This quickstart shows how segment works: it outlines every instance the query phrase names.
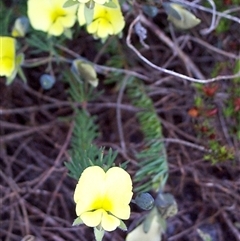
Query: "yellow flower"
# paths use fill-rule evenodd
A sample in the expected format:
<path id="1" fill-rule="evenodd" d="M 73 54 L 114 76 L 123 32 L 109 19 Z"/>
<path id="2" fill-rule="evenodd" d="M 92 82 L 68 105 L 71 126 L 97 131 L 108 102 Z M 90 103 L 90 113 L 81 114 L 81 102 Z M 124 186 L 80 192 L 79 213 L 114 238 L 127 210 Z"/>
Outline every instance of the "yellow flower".
<path id="1" fill-rule="evenodd" d="M 130 218 L 130 208 L 129 204 L 131 200 L 132 196 L 132 182 L 129 174 L 120 167 L 112 167 L 106 172 L 101 168 L 97 166 L 92 166 L 85 169 L 80 178 L 75 190 L 74 195 L 74 200 L 76 204 L 76 213 L 87 226 L 93 227 L 97 227 L 102 228 L 107 231 L 112 231 L 116 229 L 121 223 L 121 219 L 125 220 Z"/>
<path id="2" fill-rule="evenodd" d="M 66 28 L 69 28 L 73 26 L 76 20 L 75 14 L 77 9 L 77 4 L 70 7 L 63 8 L 63 4 L 67 1 L 65 0 L 28 0 L 28 16 L 31 24 L 34 29 L 47 32 L 51 35 L 58 36 L 62 34 Z"/>
<path id="3" fill-rule="evenodd" d="M 0 76 L 3 76 L 10 77 L 13 73 L 15 69 L 15 39 L 11 37 L 8 37 L 0 36 Z"/>
<path id="4" fill-rule="evenodd" d="M 110 8 L 102 5 L 96 4 L 93 10 L 94 12 L 93 16 L 93 20 L 87 27 L 87 29 L 88 33 L 93 34 L 95 38 L 99 38 L 104 39 L 108 37 L 108 35 L 116 35 L 118 34 L 123 30 L 125 23 L 119 4 L 117 0 L 113 0 L 113 4 L 114 2 L 116 4 L 116 8 Z M 84 4 L 80 4 L 78 12 L 78 19 L 80 26 L 85 25 L 86 21 L 84 13 Z"/>

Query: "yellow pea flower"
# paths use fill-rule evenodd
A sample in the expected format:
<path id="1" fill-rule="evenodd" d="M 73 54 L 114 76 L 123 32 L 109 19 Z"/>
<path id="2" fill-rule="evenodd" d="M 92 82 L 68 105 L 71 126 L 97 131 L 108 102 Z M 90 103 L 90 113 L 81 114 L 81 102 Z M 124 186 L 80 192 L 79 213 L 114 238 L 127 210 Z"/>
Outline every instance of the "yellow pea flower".
<path id="1" fill-rule="evenodd" d="M 64 31 L 64 30 L 73 26 L 76 20 L 75 14 L 77 9 L 77 4 L 70 7 L 62 8 L 66 0 L 28 0 L 28 16 L 31 24 L 34 29 L 39 30 L 46 32 L 51 35 L 60 36 Z"/>
<path id="2" fill-rule="evenodd" d="M 112 231 L 116 229 L 121 224 L 121 220 L 129 219 L 130 215 L 130 208 L 129 204 L 131 200 L 132 196 L 132 182 L 130 176 L 126 171 L 119 167 L 112 167 L 106 173 L 102 168 L 98 166 L 92 166 L 85 169 L 80 178 L 75 190 L 74 195 L 74 200 L 76 204 L 76 212 L 77 216 L 81 219 L 83 223 L 90 227 L 96 227 L 108 231 Z"/>
<path id="3" fill-rule="evenodd" d="M 97 4 L 95 4 L 93 16 L 93 20 L 88 26 L 87 24 L 87 29 L 88 33 L 92 34 L 96 38 L 106 39 L 109 35 L 116 35 L 120 33 L 123 29 L 125 25 L 125 22 L 119 5 L 118 0 L 113 0 L 113 4 L 114 2 L 116 4 L 116 8 L 112 8 Z M 78 19 L 80 26 L 86 25 L 86 21 L 84 13 L 84 4 L 80 4 L 78 11 Z"/>
<path id="4" fill-rule="evenodd" d="M 0 36 L 0 76 L 3 76 L 10 77 L 13 73 L 15 69 L 15 39 L 11 37 Z"/>

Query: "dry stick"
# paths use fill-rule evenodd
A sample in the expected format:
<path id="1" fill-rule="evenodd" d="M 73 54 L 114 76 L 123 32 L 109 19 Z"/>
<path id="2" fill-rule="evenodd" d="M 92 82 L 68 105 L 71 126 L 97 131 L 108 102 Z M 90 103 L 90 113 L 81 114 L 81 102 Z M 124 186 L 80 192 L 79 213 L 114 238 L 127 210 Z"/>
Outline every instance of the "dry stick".
<path id="1" fill-rule="evenodd" d="M 54 192 L 52 193 L 52 197 L 48 204 L 48 208 L 47 209 L 46 214 L 49 215 L 52 208 L 55 203 L 55 200 L 57 196 L 59 190 L 62 186 L 62 184 L 67 174 L 67 172 L 63 173 L 63 174 L 60 180 L 58 180 L 58 183 L 56 187 L 55 188 Z M 42 225 L 42 228 L 46 226 L 47 218 L 45 218 Z"/>
<path id="2" fill-rule="evenodd" d="M 234 225 L 230 219 L 225 211 L 222 211 L 221 214 L 223 217 L 227 225 L 232 232 L 235 237 L 237 241 L 240 241 L 240 233 L 236 227 Z"/>
<path id="3" fill-rule="evenodd" d="M 187 55 L 168 37 L 153 23 L 143 16 L 143 23 L 152 30 L 153 33 L 162 41 L 171 49 L 174 54 L 175 52 L 184 63 L 187 70 L 188 68 L 193 74 L 193 75 L 197 77 L 197 78 L 204 79 L 204 77 L 203 75 L 197 67 Z"/>
<path id="4" fill-rule="evenodd" d="M 80 59 L 87 62 L 88 63 L 92 64 L 96 71 L 97 72 L 102 74 L 106 74 L 109 72 L 115 72 L 124 74 L 134 76 L 140 79 L 147 80 L 149 80 L 149 77 L 131 70 L 119 69 L 120 68 L 109 67 L 96 64 L 95 64 L 79 55 L 75 52 L 65 47 L 60 45 L 57 45 L 55 46 L 69 54 L 78 59 Z"/>
<path id="5" fill-rule="evenodd" d="M 213 0 L 209 0 L 207 1 L 211 4 L 209 5 L 212 5 L 212 19 L 210 27 L 207 29 L 203 29 L 200 31 L 202 35 L 205 35 L 210 33 L 214 30 L 216 26 L 215 21 L 216 23 L 216 6 Z"/>
<path id="6" fill-rule="evenodd" d="M 175 125 L 161 118 L 161 122 L 166 129 L 170 128 L 174 130 L 177 133 L 189 140 L 193 142 L 198 143 L 199 143 L 200 145 L 201 141 L 191 135 L 187 134 L 187 133 L 180 129 Z"/>
<path id="7" fill-rule="evenodd" d="M 26 107 L 11 109 L 1 109 L 0 107 L 0 116 L 3 115 L 20 114 L 20 113 L 29 112 L 39 111 L 43 109 L 49 109 L 59 107 L 65 106 L 69 106 L 72 105 L 68 102 L 61 103 L 62 104 L 57 103 L 49 104 L 38 106 L 34 106 Z"/>
<path id="8" fill-rule="evenodd" d="M 236 7 L 238 8 L 230 9 L 229 9 L 225 11 L 222 12 L 224 13 L 229 13 L 236 12 L 240 12 L 240 7 Z M 218 25 L 220 20 L 221 20 L 222 16 L 218 16 L 218 17 L 215 24 L 216 24 L 215 29 Z M 240 22 L 239 23 L 240 25 Z"/>
<path id="9" fill-rule="evenodd" d="M 120 143 L 124 153 L 126 152 L 126 147 L 124 137 L 122 125 L 121 116 L 121 109 L 119 108 L 119 104 L 120 105 L 122 101 L 123 95 L 127 82 L 127 81 L 129 78 L 129 76 L 125 76 L 125 78 L 123 80 L 122 85 L 119 92 L 117 100 L 117 109 L 116 107 L 117 121 L 118 131 L 119 133 Z"/>
<path id="10" fill-rule="evenodd" d="M 15 225 L 14 226 L 14 221 L 11 221 L 15 219 L 15 212 L 13 208 L 11 208 L 10 211 L 9 225 L 8 230 L 7 232 L 5 241 L 11 241 L 10 234 L 13 233 L 12 231 Z"/>
<path id="11" fill-rule="evenodd" d="M 13 123 L 2 121 L 0 119 L 0 124 L 1 128 L 4 128 L 17 130 L 21 130 L 26 129 L 24 130 L 31 128 L 30 126 L 26 126 L 19 124 Z"/>
<path id="12" fill-rule="evenodd" d="M 177 41 L 181 41 L 183 39 L 188 38 L 186 39 L 191 40 L 198 43 L 212 51 L 227 57 L 230 58 L 236 59 L 236 60 L 240 59 L 240 55 L 236 55 L 232 53 L 227 52 L 223 50 L 219 49 L 204 41 L 198 38 L 188 35 L 189 36 L 180 36 L 177 40 Z"/>
<path id="13" fill-rule="evenodd" d="M 34 188 L 38 189 L 47 179 L 52 173 L 55 169 L 59 163 L 61 159 L 62 156 L 66 150 L 69 144 L 72 134 L 74 126 L 74 123 L 72 122 L 69 129 L 66 139 L 57 157 L 54 162 L 54 165 L 47 171 L 46 172 L 43 177 L 37 184 Z"/>
<path id="14" fill-rule="evenodd" d="M 23 83 L 23 88 L 29 93 L 32 95 L 44 100 L 49 102 L 63 104 L 61 103 L 65 103 L 65 101 L 63 101 L 50 97 L 38 92 L 39 91 L 36 91 L 29 86 L 24 84 Z"/>
<path id="15" fill-rule="evenodd" d="M 28 234 L 30 233 L 30 227 L 28 215 L 25 205 L 25 202 L 23 198 L 19 194 L 20 189 L 17 185 L 12 178 L 7 176 L 0 170 L 0 175 L 3 180 L 5 180 L 5 181 L 11 189 L 15 194 L 18 200 L 18 205 L 20 205 L 22 212 L 24 220 L 24 224 L 23 225 L 25 228 L 25 233 Z"/>
<path id="16" fill-rule="evenodd" d="M 172 143 L 176 143 L 182 145 L 188 146 L 199 150 L 205 152 L 211 152 L 211 150 L 207 149 L 203 146 L 195 144 L 190 142 L 175 138 L 163 138 L 165 139 L 160 139 L 159 141 Z"/>
<path id="17" fill-rule="evenodd" d="M 33 127 L 30 129 L 23 131 L 11 134 L 5 135 L 0 138 L 0 143 L 1 143 L 14 140 L 15 139 L 21 138 L 21 137 L 32 134 L 36 132 L 40 132 L 39 131 L 50 129 L 48 128 L 52 127 L 52 124 L 56 122 L 54 121 L 50 123 L 45 125 Z"/>
<path id="18" fill-rule="evenodd" d="M 65 107 L 63 106 L 70 107 L 74 106 L 77 107 L 82 107 L 82 103 L 78 103 L 78 102 L 71 103 L 67 101 L 61 101 L 60 103 L 46 104 L 47 105 L 35 106 L 27 107 L 11 109 L 0 109 L 0 116 L 3 115 L 7 115 L 14 114 L 18 113 L 18 114 L 26 112 L 30 112 L 39 111 L 43 109 L 50 109 L 58 107 Z M 104 108 L 116 108 L 117 106 L 117 104 L 115 103 L 88 103 L 87 106 L 91 108 L 91 107 Z M 133 112 L 138 112 L 140 109 L 133 106 L 128 105 L 124 104 L 119 104 L 121 105 L 118 105 L 119 108 Z"/>
<path id="19" fill-rule="evenodd" d="M 178 73 L 174 71 L 169 70 L 158 66 L 154 64 L 147 59 L 143 56 L 141 54 L 131 43 L 131 35 L 133 32 L 133 28 L 135 24 L 139 21 L 142 21 L 150 26 L 153 24 L 151 24 L 149 25 L 149 22 L 143 15 L 138 15 L 131 24 L 129 28 L 128 35 L 126 40 L 128 47 L 132 49 L 137 55 L 141 60 L 153 68 L 161 72 L 183 79 L 191 81 L 191 82 L 204 83 L 204 84 L 213 82 L 226 79 L 233 79 L 239 77 L 240 77 L 240 72 L 234 75 L 220 76 L 214 78 L 208 79 L 197 79 Z M 161 32 L 157 27 L 156 29 L 158 33 L 158 37 L 160 37 L 164 42 L 170 40 L 168 37 L 167 38 L 163 32 Z"/>
<path id="20" fill-rule="evenodd" d="M 178 240 L 183 236 L 187 234 L 188 234 L 193 231 L 198 227 L 199 227 L 203 224 L 207 222 L 209 218 L 207 218 L 200 221 L 197 223 L 188 228 L 187 228 L 179 233 L 175 235 L 171 236 L 173 237 L 168 238 L 168 241 L 173 241 Z M 217 211 L 210 217 L 213 218 L 214 218 L 220 214 L 222 209 L 221 209 Z"/>

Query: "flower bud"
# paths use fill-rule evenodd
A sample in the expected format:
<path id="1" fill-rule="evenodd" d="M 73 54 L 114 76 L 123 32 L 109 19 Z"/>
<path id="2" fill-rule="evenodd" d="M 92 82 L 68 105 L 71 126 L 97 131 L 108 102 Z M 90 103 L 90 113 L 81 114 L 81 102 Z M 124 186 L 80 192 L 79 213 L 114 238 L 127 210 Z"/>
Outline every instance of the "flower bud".
<path id="1" fill-rule="evenodd" d="M 50 75 L 46 74 L 43 74 L 40 78 L 40 83 L 41 87 L 45 90 L 47 90 L 51 89 L 53 85 L 54 85 L 56 81 L 54 77 Z"/>
<path id="2" fill-rule="evenodd" d="M 27 17 L 24 16 L 17 18 L 15 21 L 14 25 L 12 29 L 12 33 L 11 33 L 13 37 L 24 37 L 28 31 L 29 27 L 29 21 Z"/>
<path id="3" fill-rule="evenodd" d="M 154 198 L 148 193 L 140 193 L 135 199 L 135 204 L 141 208 L 141 209 L 145 210 L 149 210 L 153 207 L 154 203 Z"/>

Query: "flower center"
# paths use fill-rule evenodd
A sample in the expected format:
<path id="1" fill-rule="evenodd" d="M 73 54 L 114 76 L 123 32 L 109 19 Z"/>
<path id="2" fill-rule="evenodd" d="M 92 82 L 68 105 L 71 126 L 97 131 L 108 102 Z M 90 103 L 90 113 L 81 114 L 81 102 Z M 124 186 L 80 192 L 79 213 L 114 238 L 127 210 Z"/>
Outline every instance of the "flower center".
<path id="1" fill-rule="evenodd" d="M 66 14 L 65 10 L 58 8 L 59 9 L 54 9 L 54 10 L 51 14 L 52 23 L 54 23 L 59 19 L 57 18 L 64 17 L 66 16 Z"/>

